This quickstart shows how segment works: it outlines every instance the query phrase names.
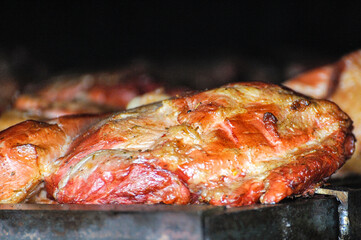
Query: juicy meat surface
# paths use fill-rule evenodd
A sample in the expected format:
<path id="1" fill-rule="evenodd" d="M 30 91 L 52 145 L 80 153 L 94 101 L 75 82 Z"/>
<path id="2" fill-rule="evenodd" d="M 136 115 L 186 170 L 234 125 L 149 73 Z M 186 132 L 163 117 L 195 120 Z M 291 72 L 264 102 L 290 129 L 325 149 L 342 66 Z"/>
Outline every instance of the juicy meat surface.
<path id="1" fill-rule="evenodd" d="M 309 71 L 293 79 L 286 81 L 285 85 L 290 88 L 303 94 L 316 98 L 326 98 L 334 102 L 351 117 L 354 123 L 354 133 L 357 139 L 361 139 L 361 57 L 361 50 L 358 50 L 347 55 L 341 58 L 338 62 Z M 355 153 L 340 171 L 341 174 L 354 173 L 361 173 L 361 140 L 356 145 Z"/>
<path id="2" fill-rule="evenodd" d="M 335 104 L 325 100 L 314 100 L 275 85 L 260 83 L 238 83 L 191 95 L 168 100 L 107 116 L 73 117 L 59 118 L 47 123 L 33 121 L 23 122 L 0 133 L 0 172 L 4 177 L 0 178 L 1 193 L 0 198 L 2 202 L 20 202 L 44 178 L 47 193 L 60 203 L 99 204 L 113 203 L 117 204 L 152 203 L 180 204 L 199 203 L 238 206 L 256 203 L 276 203 L 288 196 L 313 193 L 314 188 L 318 186 L 342 165 L 353 154 L 355 141 L 352 132 L 352 121 Z"/>

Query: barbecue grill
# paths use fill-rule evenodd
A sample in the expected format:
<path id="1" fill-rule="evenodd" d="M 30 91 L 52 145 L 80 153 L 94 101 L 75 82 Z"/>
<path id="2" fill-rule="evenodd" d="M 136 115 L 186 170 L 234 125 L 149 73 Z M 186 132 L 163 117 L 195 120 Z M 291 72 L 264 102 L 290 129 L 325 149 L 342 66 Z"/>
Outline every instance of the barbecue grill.
<path id="1" fill-rule="evenodd" d="M 14 57 L 12 62 L 19 77 L 21 84 L 38 82 L 47 72 L 43 66 L 47 66 L 49 75 L 66 70 L 102 68 L 125 62 L 132 58 L 144 55 L 168 64 L 168 57 L 173 55 L 193 59 L 195 54 L 209 60 L 209 53 L 224 53 L 239 57 L 255 54 L 254 58 L 268 60 L 251 64 L 224 81 L 235 80 L 264 80 L 279 83 L 290 76 L 281 73 L 288 63 L 287 46 L 297 49 L 304 59 L 313 61 L 316 54 L 304 56 L 317 50 L 328 60 L 360 47 L 360 27 L 354 24 L 361 20 L 358 8 L 361 3 L 344 3 L 337 6 L 313 1 L 278 3 L 241 3 L 237 6 L 230 2 L 224 6 L 217 3 L 192 3 L 188 9 L 178 5 L 172 10 L 173 4 L 157 4 L 150 2 L 142 6 L 132 3 L 119 2 L 117 6 L 73 3 L 63 10 L 57 4 L 45 3 L 41 4 L 13 2 L 0 6 L 1 17 L 0 48 Z M 232 208 L 204 205 L 94 205 L 0 204 L 0 239 L 210 239 L 361 239 L 361 176 L 332 181 L 326 186 L 317 190 L 314 197 L 287 199 L 276 205 L 256 205 Z M 177 65 L 180 70 L 175 74 L 171 64 L 166 68 L 161 64 L 163 79 L 170 79 L 179 73 L 196 72 L 192 69 L 194 61 L 190 61 L 191 67 L 185 68 L 184 61 Z M 186 82 L 191 86 L 200 88 L 218 86 L 225 82 L 208 82 L 208 78 L 196 81 L 191 76 Z M 34 55 L 34 59 L 24 59 L 24 53 L 10 54 L 19 46 Z M 239 70 L 245 63 L 237 58 L 237 64 L 227 65 Z M 258 15 L 252 8 L 261 10 Z M 308 68 L 319 65 L 317 61 Z M 182 24 L 178 23 L 178 19 L 182 19 Z"/>
<path id="2" fill-rule="evenodd" d="M 272 205 L 256 205 L 230 208 L 206 205 L 70 205 L 64 204 L 54 205 L 28 204 L 0 205 L 0 239 L 173 239 L 203 239 L 207 240 L 230 239 L 345 239 L 358 239 L 361 235 L 361 178 L 354 177 L 341 180 L 333 181 L 330 185 L 317 190 L 317 194 L 311 198 L 305 198 L 287 199 L 278 204 Z"/>

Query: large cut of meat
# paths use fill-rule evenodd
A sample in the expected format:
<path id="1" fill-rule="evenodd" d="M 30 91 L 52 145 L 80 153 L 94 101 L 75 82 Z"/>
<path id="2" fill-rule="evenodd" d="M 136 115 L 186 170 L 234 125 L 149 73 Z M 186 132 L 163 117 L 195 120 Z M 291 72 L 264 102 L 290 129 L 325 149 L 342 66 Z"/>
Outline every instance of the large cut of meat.
<path id="1" fill-rule="evenodd" d="M 48 117 L 57 117 L 63 115 L 74 113 L 96 113 L 113 110 L 125 109 L 129 101 L 135 97 L 154 90 L 161 85 L 155 82 L 149 75 L 142 71 L 138 71 L 131 68 L 127 68 L 122 70 L 82 74 L 66 75 L 55 76 L 49 80 L 50 84 L 42 88 L 34 94 L 24 94 L 19 96 L 14 103 L 14 107 L 19 110 L 33 111 L 35 113 L 39 113 Z"/>
<path id="2" fill-rule="evenodd" d="M 19 122 L 30 119 L 37 120 L 43 120 L 71 114 L 96 113 L 101 113 L 124 110 L 127 106 L 132 107 L 169 98 L 169 95 L 179 93 L 173 90 L 165 92 L 161 84 L 153 79 L 146 71 L 133 67 L 117 70 L 83 74 L 66 74 L 53 77 L 48 80 L 49 84 L 46 84 L 39 89 L 30 93 L 24 93 L 20 94 L 15 98 L 12 108 L 0 114 L 0 131 Z M 1 96 L 0 98 L 0 109 L 1 107 Z M 12 92 L 5 91 L 12 95 Z M 6 102 L 9 106 L 10 101 Z M 4 90 L 7 90 L 6 85 Z"/>
<path id="3" fill-rule="evenodd" d="M 333 64 L 330 64 L 307 72 L 285 82 L 285 85 L 298 92 L 316 98 L 326 98 L 334 102 L 352 118 L 355 127 L 354 132 L 357 139 L 361 139 L 361 50 L 358 50 L 341 58 L 340 60 Z M 354 173 L 361 173 L 361 140 L 356 145 L 355 153 L 340 171 L 341 174 Z"/>
<path id="4" fill-rule="evenodd" d="M 341 166 L 352 155 L 354 148 L 354 138 L 351 132 L 353 122 L 334 103 L 324 100 L 314 100 L 275 85 L 260 83 L 238 83 L 191 95 L 168 100 L 110 115 L 68 116 L 45 122 L 27 121 L 14 126 L 0 133 L 0 198 L 2 203 L 11 203 L 23 201 L 35 187 L 44 180 L 48 194 L 59 203 L 100 204 L 112 203 L 116 204 L 153 203 L 178 204 L 199 203 L 236 206 L 258 203 L 276 203 L 288 196 L 309 194 Z"/>

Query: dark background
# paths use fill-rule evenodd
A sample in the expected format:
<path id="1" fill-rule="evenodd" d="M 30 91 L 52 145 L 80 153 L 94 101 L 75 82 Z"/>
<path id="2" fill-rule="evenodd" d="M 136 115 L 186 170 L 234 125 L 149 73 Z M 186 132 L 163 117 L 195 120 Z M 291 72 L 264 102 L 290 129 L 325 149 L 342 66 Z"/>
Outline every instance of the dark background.
<path id="1" fill-rule="evenodd" d="M 11 1 L 0 3 L 0 52 L 12 60 L 15 54 L 20 64 L 31 61 L 38 63 L 49 73 L 80 69 L 99 69 L 117 64 L 124 64 L 136 58 L 142 58 L 165 63 L 168 59 L 180 59 L 208 58 L 227 55 L 256 59 L 270 63 L 283 64 L 296 56 L 302 58 L 336 59 L 342 55 L 361 47 L 361 1 L 307 1 L 251 1 L 244 3 L 237 1 L 132 1 L 104 2 L 100 1 L 60 2 L 56 3 L 48 1 Z"/>

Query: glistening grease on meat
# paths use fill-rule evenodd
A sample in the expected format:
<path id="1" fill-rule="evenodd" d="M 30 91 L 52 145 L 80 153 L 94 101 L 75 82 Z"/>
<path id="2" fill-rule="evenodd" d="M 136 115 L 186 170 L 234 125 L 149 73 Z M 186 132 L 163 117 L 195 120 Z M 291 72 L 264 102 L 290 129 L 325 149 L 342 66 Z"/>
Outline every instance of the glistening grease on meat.
<path id="1" fill-rule="evenodd" d="M 170 204 L 208 203 L 216 205 L 242 206 L 257 203 L 276 203 L 288 196 L 310 194 L 340 167 L 353 154 L 355 141 L 352 132 L 352 120 L 333 103 L 325 100 L 314 100 L 275 85 L 260 83 L 236 83 L 212 90 L 160 102 L 108 116 L 68 117 L 55 119 L 47 123 L 35 122 L 23 122 L 0 133 L 1 185 L 0 198 L 2 202 L 21 202 L 37 184 L 44 180 L 48 194 L 59 203 L 104 204 L 164 203 Z"/>

